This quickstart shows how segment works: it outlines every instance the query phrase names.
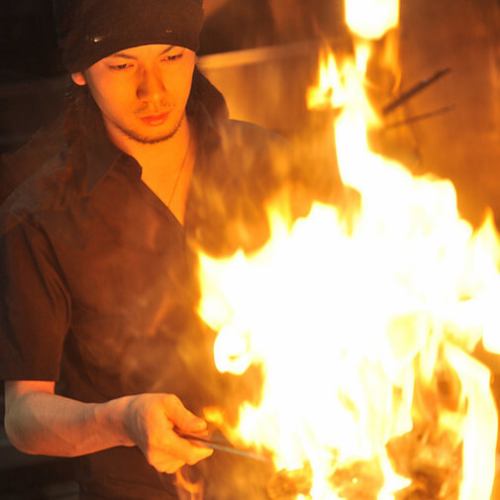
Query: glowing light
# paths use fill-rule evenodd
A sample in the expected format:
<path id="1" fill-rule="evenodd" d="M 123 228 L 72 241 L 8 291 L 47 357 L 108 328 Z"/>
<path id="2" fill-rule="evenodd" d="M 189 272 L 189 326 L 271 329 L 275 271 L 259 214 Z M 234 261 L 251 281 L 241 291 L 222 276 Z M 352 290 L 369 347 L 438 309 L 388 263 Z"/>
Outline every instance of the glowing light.
<path id="1" fill-rule="evenodd" d="M 240 252 L 222 261 L 200 254 L 201 316 L 219 335 L 214 349 L 218 370 L 240 375 L 253 365 L 261 367 L 264 377 L 260 404 L 243 403 L 236 428 L 227 429 L 233 440 L 270 451 L 277 471 L 305 471 L 312 477 L 309 492 L 297 494 L 296 499 L 368 498 L 392 499 L 399 490 L 414 488 L 418 460 L 438 462 L 443 471 L 443 489 L 456 486 L 461 500 L 490 498 L 494 476 L 497 414 L 489 386 L 489 371 L 470 355 L 479 342 L 500 353 L 500 304 L 499 241 L 491 216 L 477 233 L 458 213 L 455 188 L 450 181 L 412 175 L 403 165 L 370 151 L 367 131 L 380 123 L 365 94 L 364 81 L 370 54 L 369 43 L 359 42 L 353 59 L 338 63 L 332 53 L 323 55 L 317 86 L 307 92 L 310 108 L 332 107 L 338 110 L 334 125 L 336 153 L 343 183 L 360 192 L 361 202 L 353 218 L 334 206 L 315 203 L 307 217 L 292 222 L 279 198 L 267 208 L 272 236 L 266 245 L 252 256 Z M 353 1 L 347 2 L 347 19 L 353 32 L 365 38 L 377 38 L 397 24 L 399 8 L 394 1 Z M 212 408 L 211 415 L 223 427 L 223 416 Z M 438 461 L 440 451 L 450 460 Z"/>
<path id="2" fill-rule="evenodd" d="M 382 38 L 389 30 L 397 27 L 399 23 L 399 0 L 345 0 L 345 12 L 346 22 L 352 33 L 362 38 L 370 40 L 374 40 Z"/>

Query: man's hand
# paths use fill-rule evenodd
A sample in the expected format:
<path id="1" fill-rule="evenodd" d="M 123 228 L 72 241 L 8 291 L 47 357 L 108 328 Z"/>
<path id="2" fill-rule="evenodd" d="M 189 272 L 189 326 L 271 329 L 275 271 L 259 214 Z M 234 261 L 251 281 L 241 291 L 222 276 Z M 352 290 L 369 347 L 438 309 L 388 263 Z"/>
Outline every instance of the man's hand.
<path id="1" fill-rule="evenodd" d="M 194 444 L 178 435 L 175 430 L 186 434 L 205 435 L 206 423 L 187 410 L 176 396 L 165 394 L 145 394 L 123 397 L 100 404 L 82 402 L 54 395 L 54 382 L 34 381 L 12 381 L 5 384 L 5 396 L 6 409 L 5 426 L 10 441 L 20 450 L 29 454 L 71 457 L 79 456 L 119 446 L 139 446 L 151 465 L 161 472 L 173 473 L 186 464 L 193 464 L 211 455 L 214 451 Z"/>
<path id="2" fill-rule="evenodd" d="M 176 396 L 164 394 L 143 394 L 131 398 L 124 414 L 124 429 L 133 444 L 137 445 L 141 449 L 149 463 L 160 472 L 173 473 L 186 464 L 192 465 L 212 455 L 213 450 L 195 444 L 178 436 L 176 429 L 185 434 L 204 435 L 207 427 L 205 422 L 187 410 Z"/>

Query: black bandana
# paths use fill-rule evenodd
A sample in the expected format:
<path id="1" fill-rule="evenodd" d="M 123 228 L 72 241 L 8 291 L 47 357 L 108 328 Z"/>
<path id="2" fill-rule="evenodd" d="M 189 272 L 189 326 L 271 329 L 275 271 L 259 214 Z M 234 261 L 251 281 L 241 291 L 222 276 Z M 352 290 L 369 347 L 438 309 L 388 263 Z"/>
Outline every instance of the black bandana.
<path id="1" fill-rule="evenodd" d="M 68 7 L 63 6 L 63 23 L 60 30 L 63 60 L 68 71 L 73 72 L 83 71 L 101 59 L 126 48 L 150 44 L 164 44 L 181 46 L 196 51 L 203 20 L 202 0 L 65 0 Z"/>

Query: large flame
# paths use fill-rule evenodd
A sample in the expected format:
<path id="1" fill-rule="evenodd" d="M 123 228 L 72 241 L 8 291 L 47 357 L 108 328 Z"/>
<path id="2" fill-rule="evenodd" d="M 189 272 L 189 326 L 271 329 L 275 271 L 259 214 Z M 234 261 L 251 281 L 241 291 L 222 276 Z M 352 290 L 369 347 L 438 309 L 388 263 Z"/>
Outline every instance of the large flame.
<path id="1" fill-rule="evenodd" d="M 382 38 L 389 30 L 398 26 L 399 22 L 399 0 L 347 0 L 345 4 L 346 21 L 352 33 L 364 39 L 372 40 Z"/>
<path id="2" fill-rule="evenodd" d="M 322 61 L 318 84 L 308 95 L 310 107 L 333 107 L 339 110 L 334 126 L 337 159 L 343 183 L 361 193 L 361 206 L 349 215 L 334 206 L 315 203 L 308 216 L 293 223 L 281 198 L 268 209 L 272 235 L 266 246 L 252 256 L 240 252 L 222 261 L 200 254 L 201 316 L 218 334 L 214 354 L 219 371 L 241 375 L 252 365 L 260 366 L 265 376 L 259 405 L 243 404 L 237 428 L 231 430 L 232 439 L 271 452 L 277 471 L 303 471 L 311 476 L 307 491 L 297 492 L 296 499 L 361 498 L 359 491 L 380 499 L 393 498 L 397 492 L 419 489 L 415 478 L 430 464 L 456 476 L 456 499 L 489 499 L 494 479 L 497 415 L 490 388 L 490 372 L 470 354 L 481 340 L 488 349 L 500 352 L 498 304 L 500 300 L 499 241 L 490 215 L 479 232 L 459 216 L 453 183 L 428 176 L 415 178 L 403 165 L 370 151 L 366 132 L 380 123 L 364 92 L 364 80 L 370 55 L 369 39 L 379 38 L 397 23 L 399 3 L 395 1 L 351 1 L 346 4 L 347 22 L 359 38 L 354 59 L 338 63 L 330 53 Z M 449 479 L 442 479 L 441 494 L 455 484 Z M 455 467 L 446 461 L 451 458 L 456 461 Z"/>

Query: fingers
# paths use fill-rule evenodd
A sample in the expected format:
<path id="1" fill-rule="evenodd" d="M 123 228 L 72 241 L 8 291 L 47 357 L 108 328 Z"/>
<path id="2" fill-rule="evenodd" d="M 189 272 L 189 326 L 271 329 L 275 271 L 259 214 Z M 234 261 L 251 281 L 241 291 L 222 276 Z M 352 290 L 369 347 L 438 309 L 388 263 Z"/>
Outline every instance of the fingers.
<path id="1" fill-rule="evenodd" d="M 199 435 L 205 433 L 207 426 L 205 422 L 186 409 L 177 396 L 155 394 L 157 395 L 142 395 L 137 397 L 134 408 L 133 428 L 134 440 L 144 454 L 149 463 L 160 472 L 173 473 L 186 464 L 192 465 L 212 455 L 213 450 L 202 446 L 181 437 L 177 434 L 176 429 L 180 432 Z"/>
<path id="2" fill-rule="evenodd" d="M 158 462 L 150 463 L 157 471 L 162 473 L 173 474 L 182 468 L 185 464 L 182 460 L 169 459 L 158 461 Z"/>
<path id="3" fill-rule="evenodd" d="M 172 422 L 175 427 L 185 433 L 201 434 L 207 430 L 207 425 L 205 421 L 195 415 L 185 408 L 180 399 L 173 395 L 167 395 L 165 398 L 165 413 L 170 422 Z"/>
<path id="4" fill-rule="evenodd" d="M 169 443 L 168 443 L 170 454 L 182 460 L 189 465 L 193 465 L 206 458 L 207 458 L 213 454 L 213 450 L 209 448 L 202 446 L 180 437 L 173 431 L 169 437 Z"/>
<path id="5" fill-rule="evenodd" d="M 148 447 L 143 451 L 149 463 L 159 471 L 162 472 L 172 473 L 176 471 L 186 464 L 193 465 L 206 458 L 212 455 L 213 450 L 195 444 L 178 436 L 173 429 L 163 430 L 160 436 L 153 430 Z"/>

